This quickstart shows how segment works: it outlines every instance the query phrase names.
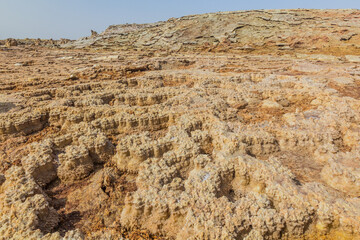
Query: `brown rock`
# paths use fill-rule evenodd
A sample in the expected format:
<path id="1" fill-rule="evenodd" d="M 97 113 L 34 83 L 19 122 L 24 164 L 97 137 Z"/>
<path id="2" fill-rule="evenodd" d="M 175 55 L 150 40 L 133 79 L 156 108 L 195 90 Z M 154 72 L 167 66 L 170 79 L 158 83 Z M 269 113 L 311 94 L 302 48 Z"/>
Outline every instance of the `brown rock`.
<path id="1" fill-rule="evenodd" d="M 9 38 L 11 39 L 7 39 L 5 42 L 5 46 L 8 47 L 18 46 L 18 44 L 17 40 L 13 39 Z"/>

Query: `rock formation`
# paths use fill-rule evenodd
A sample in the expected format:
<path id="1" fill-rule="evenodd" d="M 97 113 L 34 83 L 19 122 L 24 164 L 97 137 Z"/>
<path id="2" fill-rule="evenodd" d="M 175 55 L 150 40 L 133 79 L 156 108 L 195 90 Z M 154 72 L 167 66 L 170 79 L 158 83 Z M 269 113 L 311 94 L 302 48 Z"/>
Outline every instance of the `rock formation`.
<path id="1" fill-rule="evenodd" d="M 360 66 L 360 10 L 272 10 L 231 12 L 190 16 L 152 24 L 110 26 L 105 32 L 75 41 L 26 44 L 0 49 L 0 226 L 0 239 L 360 239 Z"/>
<path id="2" fill-rule="evenodd" d="M 8 39 L 5 41 L 5 46 L 8 47 L 17 46 L 18 44 L 18 42 L 14 39 L 10 39 L 12 38 Z"/>
<path id="3" fill-rule="evenodd" d="M 98 35 L 92 34 L 92 38 L 86 38 L 64 45 L 64 47 L 77 48 L 86 48 L 132 50 L 141 51 L 145 49 L 155 50 L 200 52 L 204 51 L 219 52 L 246 52 L 270 53 L 277 49 L 285 52 L 306 52 L 340 54 L 359 54 L 358 42 L 360 41 L 359 10 L 303 10 L 263 10 L 228 12 L 213 13 L 187 16 L 176 19 L 172 18 L 166 21 L 149 24 L 136 24 L 112 25 L 102 33 Z"/>

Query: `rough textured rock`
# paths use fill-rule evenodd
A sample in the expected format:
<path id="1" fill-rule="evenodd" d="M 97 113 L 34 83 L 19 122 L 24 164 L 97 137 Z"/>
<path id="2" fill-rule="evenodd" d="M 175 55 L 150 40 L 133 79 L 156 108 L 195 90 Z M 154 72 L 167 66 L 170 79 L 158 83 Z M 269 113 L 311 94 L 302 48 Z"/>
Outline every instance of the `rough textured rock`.
<path id="1" fill-rule="evenodd" d="M 18 42 L 14 39 L 7 39 L 5 42 L 5 46 L 7 47 L 11 47 L 19 45 L 18 44 Z"/>
<path id="2" fill-rule="evenodd" d="M 33 178 L 27 174 L 25 172 L 21 167 L 16 167 L 14 166 L 7 171 L 5 177 L 5 182 L 1 185 L 0 198 L 1 206 L 0 214 L 1 218 L 0 223 L 0 230 L 1 236 L 5 239 L 11 237 L 14 239 L 33 238 L 39 238 L 43 236 L 42 232 L 51 232 L 57 225 L 59 220 L 57 212 L 50 204 L 48 198 L 39 185 L 35 182 Z"/>
<path id="3" fill-rule="evenodd" d="M 296 10 L 267 10 L 245 11 L 213 13 L 187 16 L 179 18 L 172 18 L 166 21 L 149 24 L 136 24 L 112 25 L 101 34 L 94 35 L 62 46 L 66 47 L 83 48 L 104 48 L 128 50 L 132 49 L 141 50 L 146 49 L 176 51 L 201 51 L 230 52 L 270 52 L 276 50 L 288 52 L 295 50 L 299 52 L 309 51 L 321 53 L 330 51 L 334 53 L 346 52 L 351 55 L 360 53 L 357 45 L 360 39 L 359 10 L 313 10 L 300 9 Z M 350 61 L 357 58 L 349 56 Z"/>
<path id="4" fill-rule="evenodd" d="M 360 91 L 359 42 L 360 10 L 270 10 L 219 13 L 189 16 L 152 24 L 111 25 L 105 32 L 72 42 L 47 40 L 17 40 L 18 45 L 0 51 L 0 239 L 360 239 L 360 127 Z"/>
<path id="5" fill-rule="evenodd" d="M 56 162 L 54 159 L 54 154 L 52 148 L 51 143 L 45 141 L 44 143 L 38 144 L 34 143 L 31 147 L 30 154 L 24 157 L 21 162 L 25 172 L 32 176 L 39 185 L 44 186 L 57 178 L 56 169 Z"/>

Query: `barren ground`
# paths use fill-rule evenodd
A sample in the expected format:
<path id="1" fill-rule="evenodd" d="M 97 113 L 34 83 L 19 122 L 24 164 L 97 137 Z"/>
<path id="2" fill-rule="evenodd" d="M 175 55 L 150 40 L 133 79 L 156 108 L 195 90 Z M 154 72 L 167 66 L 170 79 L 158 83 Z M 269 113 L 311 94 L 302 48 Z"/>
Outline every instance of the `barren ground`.
<path id="1" fill-rule="evenodd" d="M 360 44 L 360 14 L 358 10 L 309 11 L 305 10 L 273 10 L 190 16 L 150 25 L 131 25 L 111 26 L 104 33 L 71 42 L 35 42 L 20 40 L 16 44 L 4 43 L 0 48 L 0 239 L 360 239 Z"/>

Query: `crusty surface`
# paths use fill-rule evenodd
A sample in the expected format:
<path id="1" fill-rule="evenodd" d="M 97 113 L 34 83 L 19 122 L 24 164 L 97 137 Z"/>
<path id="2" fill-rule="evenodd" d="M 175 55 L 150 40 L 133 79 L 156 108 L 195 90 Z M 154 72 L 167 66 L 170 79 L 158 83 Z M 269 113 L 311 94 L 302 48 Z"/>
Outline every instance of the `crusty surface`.
<path id="1" fill-rule="evenodd" d="M 74 41 L 69 41 L 60 45 L 65 48 L 128 50 L 142 51 L 147 49 L 175 52 L 179 51 L 198 52 L 206 51 L 219 52 L 245 52 L 268 53 L 278 50 L 289 52 L 293 51 L 302 52 L 331 53 L 336 55 L 360 53 L 358 46 L 360 40 L 359 11 L 355 9 L 339 10 L 326 10 L 290 9 L 288 10 L 262 10 L 227 12 L 210 13 L 206 14 L 185 16 L 180 18 L 171 18 L 165 21 L 148 24 L 135 24 L 113 25 L 100 34 L 94 35 Z"/>
<path id="2" fill-rule="evenodd" d="M 43 41 L 37 44 L 16 40 L 4 41 L 0 53 L 0 239 L 360 239 L 360 69 L 359 40 L 360 14 L 358 10 L 273 10 L 210 14 L 185 17 L 155 24 L 111 26 L 103 33 L 64 44 Z"/>

